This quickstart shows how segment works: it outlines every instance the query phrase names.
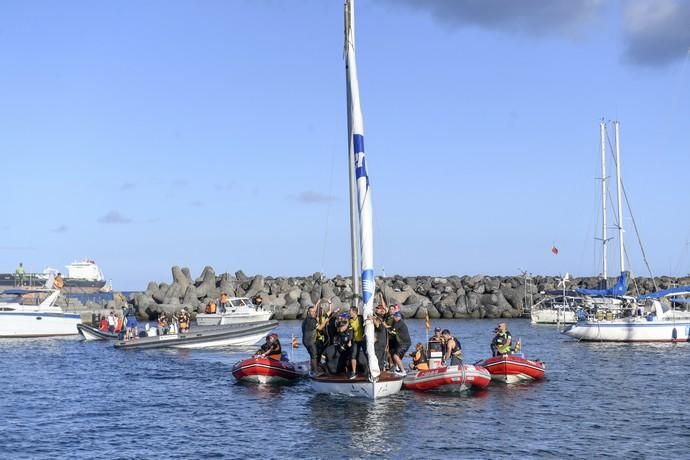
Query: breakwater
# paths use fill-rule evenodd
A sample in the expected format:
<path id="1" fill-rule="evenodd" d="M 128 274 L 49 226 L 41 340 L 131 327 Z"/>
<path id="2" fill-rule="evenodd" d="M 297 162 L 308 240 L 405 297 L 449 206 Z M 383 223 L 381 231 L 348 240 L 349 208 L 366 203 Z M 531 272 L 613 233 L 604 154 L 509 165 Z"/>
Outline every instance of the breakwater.
<path id="1" fill-rule="evenodd" d="M 217 275 L 212 267 L 206 266 L 199 277 L 194 280 L 189 269 L 173 266 L 171 283 L 150 281 L 144 292 L 130 295 L 129 300 L 142 318 L 155 318 L 161 310 L 170 313 L 186 307 L 193 312 L 203 311 L 207 302 L 225 292 L 232 296 L 245 297 L 262 296 L 264 307 L 274 312 L 276 319 L 300 319 L 308 307 L 320 299 L 331 300 L 335 308 L 348 306 L 353 298 L 352 279 L 339 275 L 329 278 L 319 273 L 303 277 L 276 277 L 260 275 L 248 276 L 241 271 Z M 542 299 L 545 291 L 561 289 L 560 278 L 553 276 L 490 276 L 486 275 L 420 276 L 404 276 L 376 277 L 377 290 L 383 293 L 387 302 L 400 304 L 403 314 L 409 318 L 424 318 L 428 311 L 429 318 L 461 319 L 502 318 L 516 318 L 526 313 L 531 305 Z M 629 284 L 628 294 L 635 295 L 690 283 L 690 277 L 679 278 L 663 276 L 655 278 L 637 278 Z M 566 289 L 585 288 L 597 288 L 599 281 L 597 277 L 572 278 L 566 285 Z M 608 285 L 613 285 L 617 279 L 611 278 Z"/>

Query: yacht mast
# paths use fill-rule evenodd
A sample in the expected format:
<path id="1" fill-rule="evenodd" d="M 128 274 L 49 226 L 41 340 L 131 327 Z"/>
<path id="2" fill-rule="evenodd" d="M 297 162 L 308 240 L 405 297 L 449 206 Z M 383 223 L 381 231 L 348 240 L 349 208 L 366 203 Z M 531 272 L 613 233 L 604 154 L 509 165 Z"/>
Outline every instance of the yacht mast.
<path id="1" fill-rule="evenodd" d="M 350 64 L 348 59 L 346 59 L 346 86 L 347 108 L 348 136 L 349 189 L 350 221 L 352 286 L 353 294 L 352 305 L 359 306 L 361 295 L 360 266 L 359 257 L 360 245 L 359 241 L 357 192 L 355 164 L 356 162 L 353 141 L 352 112 L 352 106 L 353 102 L 351 84 L 349 76 L 349 68 Z M 350 33 L 350 28 L 354 26 L 354 15 L 350 11 L 352 6 L 348 4 L 345 9 L 345 22 L 346 26 L 345 35 L 345 53 L 347 54 L 350 45 L 354 50 L 354 33 Z"/>
<path id="2" fill-rule="evenodd" d="M 606 208 L 607 194 L 606 156 L 606 149 L 605 145 L 606 129 L 605 121 L 602 119 L 600 123 L 601 162 L 602 178 L 601 177 L 602 211 L 602 247 L 603 269 L 604 288 L 608 288 L 607 246 L 608 241 L 607 234 L 607 212 Z"/>
<path id="3" fill-rule="evenodd" d="M 614 121 L 615 135 L 616 164 L 617 188 L 618 223 L 620 262 L 620 269 L 622 274 L 625 271 L 624 258 L 625 260 L 623 236 L 624 232 L 622 216 L 622 204 L 621 181 L 620 147 L 619 136 L 619 121 Z"/>

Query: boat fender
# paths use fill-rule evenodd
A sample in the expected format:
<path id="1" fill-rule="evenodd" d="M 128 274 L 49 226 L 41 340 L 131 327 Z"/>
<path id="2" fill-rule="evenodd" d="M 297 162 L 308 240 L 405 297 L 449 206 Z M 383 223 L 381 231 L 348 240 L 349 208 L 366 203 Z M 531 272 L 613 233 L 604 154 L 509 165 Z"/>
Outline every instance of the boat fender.
<path id="1" fill-rule="evenodd" d="M 674 327 L 672 331 L 672 338 L 674 341 L 677 340 L 678 335 L 677 333 L 677 329 Z"/>

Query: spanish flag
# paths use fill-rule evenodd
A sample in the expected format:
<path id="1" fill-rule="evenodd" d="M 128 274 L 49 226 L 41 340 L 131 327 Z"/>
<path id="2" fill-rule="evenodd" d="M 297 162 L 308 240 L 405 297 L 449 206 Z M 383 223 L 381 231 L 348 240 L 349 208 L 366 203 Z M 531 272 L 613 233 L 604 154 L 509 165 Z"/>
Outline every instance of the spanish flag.
<path id="1" fill-rule="evenodd" d="M 299 348 L 299 343 L 296 337 L 293 335 L 292 337 L 291 335 L 292 347 L 295 348 Z"/>
<path id="2" fill-rule="evenodd" d="M 430 320 L 429 318 L 428 309 L 426 309 L 425 320 L 425 326 L 427 330 L 430 330 L 431 328 Z"/>
<path id="3" fill-rule="evenodd" d="M 514 348 L 514 352 L 519 353 L 521 349 L 521 338 L 518 338 L 517 342 L 516 343 Z"/>

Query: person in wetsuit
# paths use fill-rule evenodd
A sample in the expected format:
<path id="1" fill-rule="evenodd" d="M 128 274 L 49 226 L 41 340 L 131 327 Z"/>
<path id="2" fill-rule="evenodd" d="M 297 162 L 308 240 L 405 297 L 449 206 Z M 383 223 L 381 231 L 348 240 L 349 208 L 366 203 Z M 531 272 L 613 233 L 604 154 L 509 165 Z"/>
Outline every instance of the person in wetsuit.
<path id="1" fill-rule="evenodd" d="M 353 334 L 352 330 L 349 326 L 349 316 L 346 312 L 336 318 L 334 323 L 335 327 L 335 331 L 332 336 L 331 344 L 325 349 L 324 354 L 326 358 L 326 364 L 328 372 L 333 375 L 344 372 L 346 368 L 348 361 L 351 357 L 353 338 Z"/>
<path id="2" fill-rule="evenodd" d="M 317 308 L 315 304 L 307 308 L 306 316 L 302 323 L 302 342 L 310 356 L 310 368 L 312 372 L 316 373 L 318 369 L 319 353 L 316 346 L 317 326 Z"/>
<path id="3" fill-rule="evenodd" d="M 401 312 L 397 312 L 392 315 L 394 323 L 390 330 L 391 334 L 394 338 L 391 344 L 391 356 L 398 372 L 405 372 L 404 366 L 402 362 L 402 359 L 411 345 L 411 340 L 407 326 L 402 317 Z"/>
<path id="4" fill-rule="evenodd" d="M 455 366 L 462 365 L 462 361 L 463 357 L 462 349 L 460 341 L 455 337 L 451 335 L 450 331 L 448 329 L 444 329 L 442 333 L 446 346 L 444 357 L 444 362 L 451 366 Z"/>

